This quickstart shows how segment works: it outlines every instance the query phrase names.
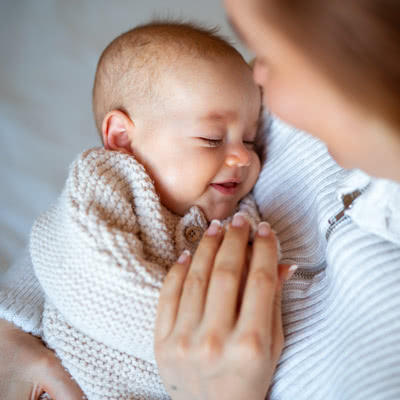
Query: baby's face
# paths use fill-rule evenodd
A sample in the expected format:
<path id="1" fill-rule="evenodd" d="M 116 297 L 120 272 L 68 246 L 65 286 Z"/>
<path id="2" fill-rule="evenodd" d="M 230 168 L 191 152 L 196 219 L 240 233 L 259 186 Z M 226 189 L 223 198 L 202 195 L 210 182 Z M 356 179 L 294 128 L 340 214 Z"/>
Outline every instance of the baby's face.
<path id="1" fill-rule="evenodd" d="M 253 147 L 260 115 L 261 99 L 260 90 L 253 81 L 251 70 L 237 59 L 218 62 L 203 60 L 190 61 L 188 65 L 172 68 L 167 73 L 161 93 L 161 106 L 152 107 L 136 118 L 132 116 L 135 126 L 131 133 L 132 149 L 134 155 L 144 166 L 154 181 L 162 203 L 172 211 L 179 215 L 183 215 L 194 205 L 199 206 L 205 214 L 208 220 L 225 218 L 232 214 L 240 200 L 253 189 L 260 170 L 260 160 Z"/>

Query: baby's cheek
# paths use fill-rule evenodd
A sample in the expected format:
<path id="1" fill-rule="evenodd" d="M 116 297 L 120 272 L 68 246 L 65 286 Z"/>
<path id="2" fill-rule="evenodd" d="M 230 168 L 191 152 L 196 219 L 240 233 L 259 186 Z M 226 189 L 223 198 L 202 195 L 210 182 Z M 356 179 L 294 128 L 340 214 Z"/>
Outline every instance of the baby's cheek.
<path id="1" fill-rule="evenodd" d="M 256 179 L 257 179 L 259 174 L 261 170 L 261 163 L 260 156 L 258 154 L 254 153 L 254 160 L 252 160 L 254 163 L 254 172 L 256 176 L 255 180 Z M 260 149 L 263 151 L 266 149 Z"/>
<path id="2" fill-rule="evenodd" d="M 246 186 L 247 194 L 252 190 L 257 180 L 260 173 L 261 167 L 261 163 L 259 157 L 254 153 L 251 161 L 251 165 L 249 171 L 246 182 Z"/>

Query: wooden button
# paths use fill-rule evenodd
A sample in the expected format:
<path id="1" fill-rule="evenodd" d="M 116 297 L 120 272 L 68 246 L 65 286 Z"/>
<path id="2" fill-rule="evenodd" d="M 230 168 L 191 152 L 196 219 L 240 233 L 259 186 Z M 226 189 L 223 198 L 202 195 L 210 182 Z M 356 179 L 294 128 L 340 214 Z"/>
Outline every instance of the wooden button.
<path id="1" fill-rule="evenodd" d="M 196 226 L 189 226 L 185 231 L 185 236 L 188 241 L 192 243 L 194 243 L 200 240 L 203 234 L 203 230 L 200 227 Z"/>

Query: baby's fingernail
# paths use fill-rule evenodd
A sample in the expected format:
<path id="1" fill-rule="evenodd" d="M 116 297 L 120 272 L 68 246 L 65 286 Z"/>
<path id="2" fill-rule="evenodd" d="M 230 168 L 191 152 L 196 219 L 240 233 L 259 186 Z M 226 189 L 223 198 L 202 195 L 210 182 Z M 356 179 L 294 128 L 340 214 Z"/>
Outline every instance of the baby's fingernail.
<path id="1" fill-rule="evenodd" d="M 210 236 L 215 236 L 218 232 L 221 226 L 221 224 L 219 220 L 213 219 L 215 220 L 212 220 L 208 229 L 207 230 L 207 235 Z"/>
<path id="2" fill-rule="evenodd" d="M 264 237 L 268 236 L 271 231 L 271 227 L 269 223 L 265 221 L 264 221 L 260 223 L 259 222 L 258 229 L 258 233 L 259 235 Z"/>
<path id="3" fill-rule="evenodd" d="M 288 268 L 288 273 L 286 279 L 286 280 L 290 280 L 298 268 L 298 265 L 293 264 L 295 265 L 290 266 L 289 270 Z"/>
<path id="4" fill-rule="evenodd" d="M 232 221 L 232 226 L 236 227 L 240 227 L 244 225 L 245 223 L 245 217 L 239 212 L 235 214 Z"/>
<path id="5" fill-rule="evenodd" d="M 185 263 L 188 259 L 190 255 L 190 251 L 186 249 L 187 250 L 184 250 L 178 259 L 177 262 L 181 264 Z"/>

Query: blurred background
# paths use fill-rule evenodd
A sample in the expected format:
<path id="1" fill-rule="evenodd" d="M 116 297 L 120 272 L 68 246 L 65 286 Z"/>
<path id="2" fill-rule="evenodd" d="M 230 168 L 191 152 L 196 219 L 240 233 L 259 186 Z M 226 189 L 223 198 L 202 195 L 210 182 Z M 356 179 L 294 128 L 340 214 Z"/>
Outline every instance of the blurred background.
<path id="1" fill-rule="evenodd" d="M 228 24 L 221 0 L 116 0 L 112 1 L 100 0 L 0 0 L 0 209 L 0 271 L 6 269 L 26 247 L 31 226 L 35 218 L 55 201 L 63 186 L 70 163 L 77 154 L 87 148 L 100 145 L 92 117 L 91 102 L 91 91 L 97 61 L 104 47 L 116 36 L 138 24 L 147 22 L 153 18 L 176 18 L 198 22 L 211 26 L 221 26 L 220 32 L 229 38 L 249 60 L 250 55 L 237 41 Z"/>

